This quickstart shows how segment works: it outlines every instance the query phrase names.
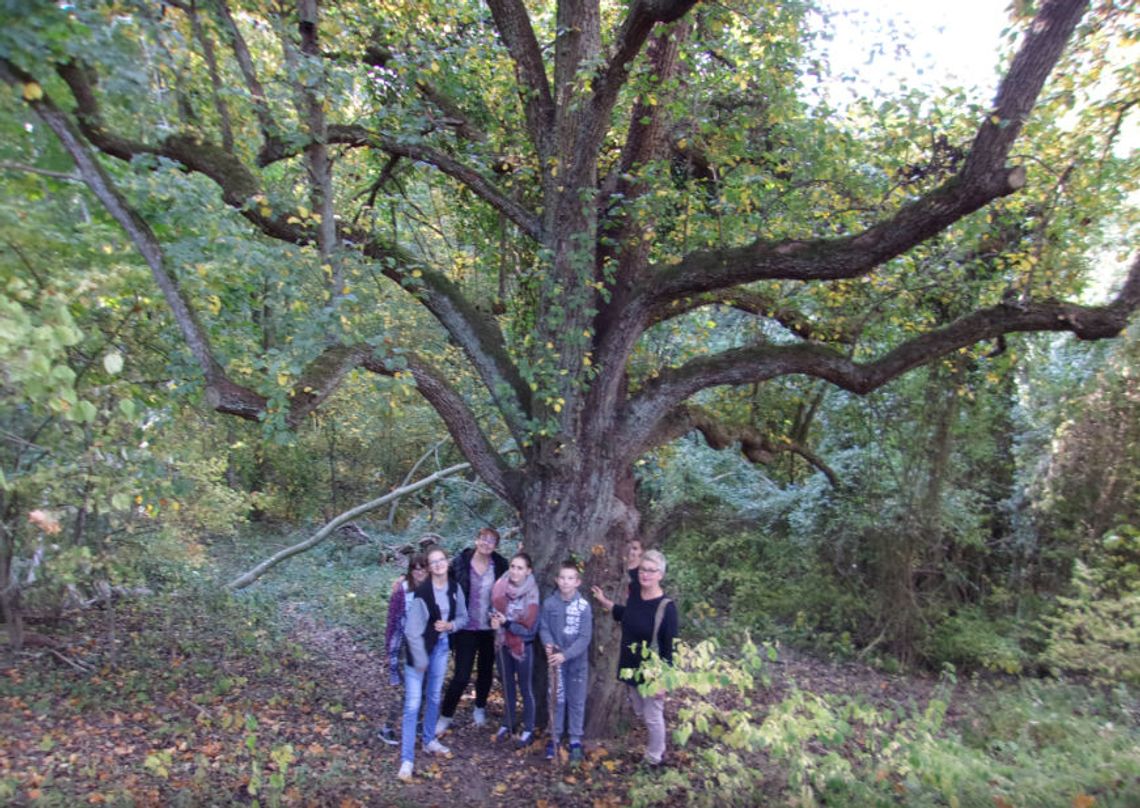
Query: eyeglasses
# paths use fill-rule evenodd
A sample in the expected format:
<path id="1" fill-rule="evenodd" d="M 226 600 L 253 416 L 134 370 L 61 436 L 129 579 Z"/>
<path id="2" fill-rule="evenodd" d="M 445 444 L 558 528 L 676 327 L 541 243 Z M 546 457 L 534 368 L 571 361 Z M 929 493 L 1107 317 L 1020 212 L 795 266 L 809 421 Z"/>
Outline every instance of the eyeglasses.
<path id="1" fill-rule="evenodd" d="M 497 544 L 497 540 L 494 537 L 483 535 L 476 537 L 476 542 L 487 543 L 494 545 Z"/>
<path id="2" fill-rule="evenodd" d="M 448 563 L 446 558 L 436 558 L 438 559 L 433 559 L 428 562 L 429 566 L 444 565 Z"/>
<path id="3" fill-rule="evenodd" d="M 653 574 L 658 573 L 660 569 L 654 568 L 639 567 L 639 573 Z"/>

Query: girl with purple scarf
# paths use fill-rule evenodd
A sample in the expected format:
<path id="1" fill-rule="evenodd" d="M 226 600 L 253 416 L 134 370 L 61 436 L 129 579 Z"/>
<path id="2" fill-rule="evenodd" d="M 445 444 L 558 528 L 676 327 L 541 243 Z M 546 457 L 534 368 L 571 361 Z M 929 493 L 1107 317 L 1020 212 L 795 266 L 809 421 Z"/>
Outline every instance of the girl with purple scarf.
<path id="1" fill-rule="evenodd" d="M 491 624 L 496 633 L 495 639 L 496 653 L 503 681 L 505 709 L 503 723 L 495 737 L 495 741 L 502 741 L 509 737 L 515 725 L 516 691 L 521 694 L 523 705 L 523 730 L 516 741 L 519 749 L 529 745 L 533 737 L 535 721 L 535 703 L 532 684 L 533 660 L 533 644 L 538 622 L 540 605 L 538 588 L 532 572 L 533 563 L 528 555 L 520 552 L 511 559 L 507 572 L 496 581 L 491 592 Z"/>

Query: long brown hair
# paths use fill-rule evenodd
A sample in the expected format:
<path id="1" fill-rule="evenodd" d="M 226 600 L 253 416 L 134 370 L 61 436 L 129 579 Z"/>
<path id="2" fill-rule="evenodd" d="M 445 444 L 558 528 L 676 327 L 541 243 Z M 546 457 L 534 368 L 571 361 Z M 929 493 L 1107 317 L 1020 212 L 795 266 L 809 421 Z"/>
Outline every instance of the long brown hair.
<path id="1" fill-rule="evenodd" d="M 417 583 L 412 574 L 414 569 L 421 569 L 430 574 L 426 553 L 420 552 L 410 554 L 407 569 L 405 577 L 409 590 L 415 590 Z"/>

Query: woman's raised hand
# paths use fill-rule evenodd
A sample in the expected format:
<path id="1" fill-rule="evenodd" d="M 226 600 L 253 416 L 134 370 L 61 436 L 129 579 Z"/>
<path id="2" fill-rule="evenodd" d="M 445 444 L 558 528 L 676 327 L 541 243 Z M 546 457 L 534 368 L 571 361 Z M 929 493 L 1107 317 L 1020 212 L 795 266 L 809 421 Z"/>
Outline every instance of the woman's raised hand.
<path id="1" fill-rule="evenodd" d="M 613 610 L 614 602 L 606 596 L 599 586 L 595 585 L 590 588 L 593 595 L 603 606 L 607 610 Z"/>

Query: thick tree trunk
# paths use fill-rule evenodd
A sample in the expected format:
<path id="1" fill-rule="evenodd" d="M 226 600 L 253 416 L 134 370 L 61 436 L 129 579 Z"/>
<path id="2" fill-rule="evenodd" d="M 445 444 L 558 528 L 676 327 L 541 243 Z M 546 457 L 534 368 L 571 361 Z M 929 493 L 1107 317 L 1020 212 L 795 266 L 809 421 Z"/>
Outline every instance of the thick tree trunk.
<path id="1" fill-rule="evenodd" d="M 617 603 L 625 602 L 627 582 L 624 559 L 625 543 L 638 536 L 640 521 L 634 500 L 634 479 L 632 469 L 619 469 L 603 461 L 582 463 L 576 468 L 561 468 L 547 476 L 534 475 L 527 491 L 523 514 L 524 544 L 535 563 L 535 573 L 544 594 L 552 590 L 558 566 L 563 559 L 573 556 L 583 567 L 582 594 L 591 600 L 594 610 L 594 634 L 590 652 L 586 736 L 595 740 L 605 739 L 613 730 L 615 713 L 622 703 L 622 686 L 616 680 L 618 644 L 620 636 L 617 625 L 590 595 L 590 587 L 597 584 Z"/>

